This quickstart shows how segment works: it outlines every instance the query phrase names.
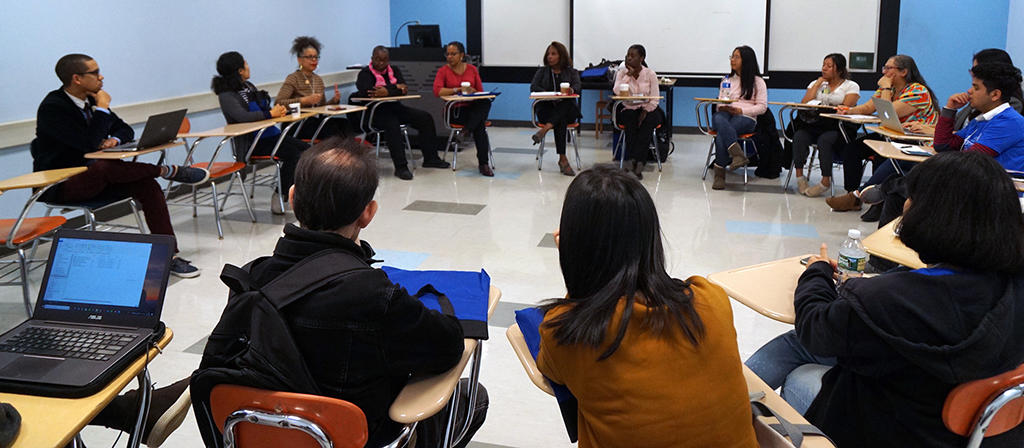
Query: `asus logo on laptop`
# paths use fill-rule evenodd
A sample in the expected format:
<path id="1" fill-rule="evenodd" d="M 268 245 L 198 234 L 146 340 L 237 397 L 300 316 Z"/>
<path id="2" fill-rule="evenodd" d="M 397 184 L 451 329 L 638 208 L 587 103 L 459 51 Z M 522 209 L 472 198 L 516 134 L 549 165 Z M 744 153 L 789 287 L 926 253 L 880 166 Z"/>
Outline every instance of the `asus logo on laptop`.
<path id="1" fill-rule="evenodd" d="M 93 320 L 102 320 L 102 316 L 100 315 L 90 315 L 89 314 L 88 319 Z"/>

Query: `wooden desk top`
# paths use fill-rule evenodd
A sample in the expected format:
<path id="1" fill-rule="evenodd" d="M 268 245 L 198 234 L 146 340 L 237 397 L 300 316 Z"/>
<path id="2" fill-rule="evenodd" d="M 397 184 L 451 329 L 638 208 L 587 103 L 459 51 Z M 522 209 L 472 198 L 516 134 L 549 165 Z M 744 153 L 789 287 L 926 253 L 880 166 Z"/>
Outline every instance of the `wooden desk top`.
<path id="1" fill-rule="evenodd" d="M 880 123 L 880 119 L 876 117 L 872 116 L 866 116 L 831 114 L 822 114 L 819 116 L 833 119 L 860 124 L 875 123 Z"/>
<path id="2" fill-rule="evenodd" d="M 84 157 L 88 159 L 99 159 L 112 160 L 123 159 L 151 153 L 160 151 L 177 146 L 181 146 L 185 144 L 183 141 L 175 141 L 142 150 L 128 151 L 104 151 L 102 150 L 86 154 Z"/>
<path id="3" fill-rule="evenodd" d="M 835 109 L 836 106 L 831 106 L 816 104 L 797 103 L 791 102 L 773 102 L 769 101 L 768 104 L 773 105 L 780 105 L 786 107 L 798 109 L 806 109 L 810 110 L 817 109 Z"/>
<path id="4" fill-rule="evenodd" d="M 707 98 L 695 97 L 693 98 L 695 101 L 702 102 L 717 103 L 726 104 L 738 101 L 734 99 L 729 99 Z"/>
<path id="5" fill-rule="evenodd" d="M 196 138 L 219 137 L 233 137 L 250 133 L 275 125 L 276 122 L 269 120 L 262 120 L 262 121 L 243 123 L 230 124 L 225 126 L 201 132 L 193 132 L 178 134 L 178 138 Z"/>
<path id="6" fill-rule="evenodd" d="M 627 96 L 616 96 L 614 95 L 609 98 L 616 101 L 641 101 L 655 99 L 662 99 L 665 97 L 659 96 L 633 96 L 635 95 Z"/>
<path id="7" fill-rule="evenodd" d="M 398 96 L 376 97 L 351 98 L 352 101 L 367 102 L 397 101 L 409 99 L 416 99 L 422 97 L 419 95 L 402 95 Z"/>
<path id="8" fill-rule="evenodd" d="M 73 167 L 71 168 L 57 169 L 30 173 L 6 180 L 0 181 L 0 191 L 4 191 L 27 188 L 35 188 L 42 187 L 56 183 L 87 170 L 87 167 Z"/>
<path id="9" fill-rule="evenodd" d="M 865 126 L 865 130 L 878 133 L 888 138 L 902 140 L 926 142 L 932 142 L 935 138 L 932 136 L 923 136 L 902 134 L 879 126 Z"/>
<path id="10" fill-rule="evenodd" d="M 578 94 L 559 94 L 537 95 L 538 91 L 530 94 L 529 98 L 531 99 L 544 101 L 545 100 L 577 99 L 581 96 Z"/>
<path id="11" fill-rule="evenodd" d="M 867 252 L 872 255 L 915 269 L 923 268 L 927 266 L 920 260 L 917 253 L 903 244 L 894 232 L 895 225 L 900 220 L 896 219 L 864 238 L 863 243 Z"/>
<path id="12" fill-rule="evenodd" d="M 794 424 L 805 424 L 809 423 L 803 417 L 760 379 L 757 375 L 744 365 L 742 368 L 749 393 L 763 392 L 766 396 L 760 400 L 784 418 Z M 549 395 L 554 395 L 550 385 L 539 371 L 522 334 L 521 330 L 516 323 L 508 328 L 506 334 L 517 356 L 531 380 L 536 386 Z M 810 448 L 822 448 L 833 447 L 826 438 L 818 436 L 805 436 L 804 446 Z"/>
<path id="13" fill-rule="evenodd" d="M 396 398 L 389 410 L 389 414 L 392 420 L 400 423 L 407 424 L 420 421 L 435 414 L 444 408 L 455 389 L 463 372 L 480 341 L 473 339 L 465 339 L 463 355 L 458 364 L 449 370 L 441 374 L 431 376 L 425 375 L 414 375 Z M 488 318 L 492 314 L 501 297 L 501 291 L 491 284 L 490 289 L 488 307 Z"/>
<path id="14" fill-rule="evenodd" d="M 795 322 L 794 293 L 799 278 L 806 268 L 799 261 L 809 255 L 798 256 L 711 274 L 706 278 L 711 282 L 722 287 L 730 297 L 757 312 L 765 316 L 778 321 L 791 324 Z"/>
<path id="15" fill-rule="evenodd" d="M 333 105 L 331 106 L 324 106 L 308 108 L 303 111 L 313 112 L 312 113 L 324 115 L 340 115 L 363 111 L 367 109 L 366 107 L 353 105 Z M 339 109 L 330 109 L 332 108 L 341 108 Z"/>
<path id="16" fill-rule="evenodd" d="M 463 102 L 480 100 L 485 99 L 493 99 L 497 97 L 497 95 L 475 95 L 471 96 L 455 95 L 448 95 L 446 96 L 440 96 L 441 99 L 447 102 Z"/>
<path id="17" fill-rule="evenodd" d="M 920 162 L 926 160 L 929 156 L 920 156 L 905 154 L 898 148 L 896 144 L 889 142 L 873 140 L 864 140 L 865 143 L 878 154 L 886 158 L 914 162 Z M 936 153 L 934 148 L 916 145 L 906 145 L 914 148 L 926 151 L 934 155 Z"/>
<path id="18" fill-rule="evenodd" d="M 74 399 L 43 397 L 5 393 L 0 393 L 0 402 L 11 403 L 22 416 L 22 424 L 18 437 L 14 440 L 13 448 L 63 447 L 114 398 L 130 383 L 134 381 L 136 377 L 146 364 L 146 358 L 144 354 L 132 363 L 104 389 L 92 396 Z M 156 344 L 161 349 L 166 347 L 174 336 L 172 330 L 167 327 L 164 337 Z M 150 361 L 159 354 L 159 349 L 153 348 L 148 351 Z"/>

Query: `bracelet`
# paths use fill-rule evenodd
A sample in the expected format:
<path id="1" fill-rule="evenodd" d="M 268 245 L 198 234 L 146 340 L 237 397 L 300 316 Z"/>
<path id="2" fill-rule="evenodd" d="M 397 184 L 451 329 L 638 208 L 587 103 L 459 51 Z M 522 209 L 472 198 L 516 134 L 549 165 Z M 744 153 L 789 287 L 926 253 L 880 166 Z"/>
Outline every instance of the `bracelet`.
<path id="1" fill-rule="evenodd" d="M 880 90 L 886 90 L 893 91 L 895 90 L 891 87 L 883 87 L 885 88 L 880 88 Z"/>

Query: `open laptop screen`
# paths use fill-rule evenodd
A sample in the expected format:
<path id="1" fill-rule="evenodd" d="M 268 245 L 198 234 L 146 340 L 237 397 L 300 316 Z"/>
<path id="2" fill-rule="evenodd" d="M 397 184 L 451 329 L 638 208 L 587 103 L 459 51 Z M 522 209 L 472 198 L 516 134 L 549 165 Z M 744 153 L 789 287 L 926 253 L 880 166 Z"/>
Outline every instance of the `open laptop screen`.
<path id="1" fill-rule="evenodd" d="M 165 236 L 95 232 L 74 232 L 60 231 L 54 241 L 36 309 L 44 314 L 59 313 L 59 320 L 67 320 L 69 315 L 85 315 L 86 323 L 135 326 L 128 323 L 114 323 L 130 317 L 139 318 L 158 317 L 166 287 L 173 242 L 173 238 Z M 36 314 L 36 318 L 57 319 Z"/>

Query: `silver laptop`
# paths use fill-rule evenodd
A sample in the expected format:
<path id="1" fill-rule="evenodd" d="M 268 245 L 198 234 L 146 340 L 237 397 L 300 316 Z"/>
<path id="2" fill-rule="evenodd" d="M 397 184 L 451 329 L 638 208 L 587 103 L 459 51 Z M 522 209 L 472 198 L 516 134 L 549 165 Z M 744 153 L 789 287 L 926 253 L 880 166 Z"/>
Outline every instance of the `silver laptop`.
<path id="1" fill-rule="evenodd" d="M 152 338 L 161 336 L 163 329 L 160 319 L 175 243 L 173 236 L 66 230 L 55 233 L 33 317 L 0 336 L 0 391 L 74 397 L 75 392 L 101 388 L 143 352 Z"/>
<path id="2" fill-rule="evenodd" d="M 153 115 L 149 117 L 141 135 L 137 141 L 125 142 L 119 145 L 103 150 L 106 152 L 127 152 L 143 150 L 168 143 L 176 139 L 177 134 L 186 115 L 188 109 L 182 109 L 176 111 Z"/>
<path id="3" fill-rule="evenodd" d="M 881 127 L 896 133 L 909 136 L 928 136 L 928 134 L 911 132 L 903 128 L 898 115 L 892 102 L 875 96 L 872 100 L 877 112 L 877 114 L 881 122 Z"/>

